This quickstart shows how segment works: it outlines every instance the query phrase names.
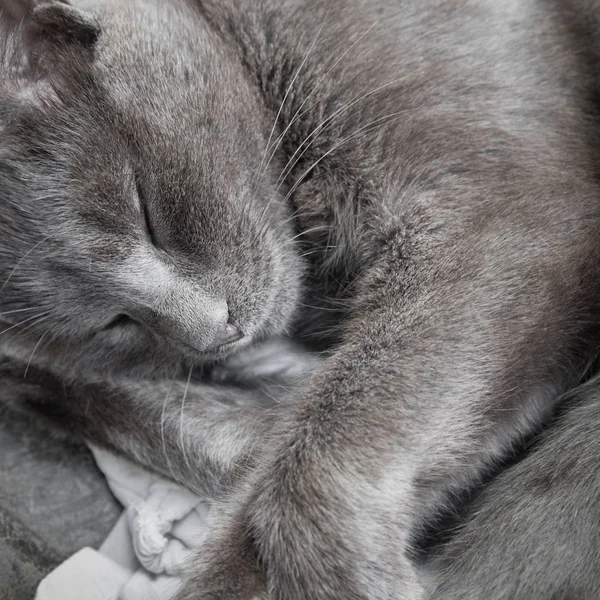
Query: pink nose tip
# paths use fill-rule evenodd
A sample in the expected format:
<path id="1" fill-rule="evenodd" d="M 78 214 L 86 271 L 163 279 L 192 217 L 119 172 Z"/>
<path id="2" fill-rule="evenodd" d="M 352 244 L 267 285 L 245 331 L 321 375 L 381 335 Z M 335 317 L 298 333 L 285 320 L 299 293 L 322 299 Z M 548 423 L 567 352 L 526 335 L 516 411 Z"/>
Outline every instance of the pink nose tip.
<path id="1" fill-rule="evenodd" d="M 229 344 L 231 344 L 241 339 L 243 335 L 237 327 L 231 323 L 227 323 L 223 329 L 216 337 L 213 342 L 208 349 L 213 350 Z"/>

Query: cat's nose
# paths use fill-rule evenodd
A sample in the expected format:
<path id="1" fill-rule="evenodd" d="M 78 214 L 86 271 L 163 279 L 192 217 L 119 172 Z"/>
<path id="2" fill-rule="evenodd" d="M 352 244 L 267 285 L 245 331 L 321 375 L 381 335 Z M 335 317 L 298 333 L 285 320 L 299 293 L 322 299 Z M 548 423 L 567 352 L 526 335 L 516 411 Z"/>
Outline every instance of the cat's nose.
<path id="1" fill-rule="evenodd" d="M 207 302 L 191 311 L 188 318 L 181 318 L 176 321 L 168 320 L 161 324 L 165 333 L 200 351 L 213 351 L 240 340 L 243 336 L 239 328 L 232 322 L 227 304 L 221 302 L 217 303 Z"/>
<path id="2" fill-rule="evenodd" d="M 207 350 L 213 350 L 240 340 L 244 336 L 241 332 L 235 325 L 228 321 L 221 329 Z"/>
<path id="3" fill-rule="evenodd" d="M 242 331 L 232 321 L 227 302 L 205 298 L 199 302 L 196 297 L 187 298 L 181 295 L 173 295 L 166 302 L 156 307 L 135 307 L 127 312 L 127 321 L 136 322 L 152 332 L 199 352 L 213 351 L 240 340 L 243 336 Z M 118 323 L 119 319 L 113 321 Z"/>

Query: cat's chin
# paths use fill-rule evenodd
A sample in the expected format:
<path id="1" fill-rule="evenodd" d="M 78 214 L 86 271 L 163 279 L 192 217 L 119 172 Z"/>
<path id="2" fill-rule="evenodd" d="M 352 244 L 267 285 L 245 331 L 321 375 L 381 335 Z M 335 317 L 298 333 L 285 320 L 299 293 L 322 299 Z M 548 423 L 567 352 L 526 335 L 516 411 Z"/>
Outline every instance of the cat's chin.
<path id="1" fill-rule="evenodd" d="M 218 363 L 222 362 L 251 345 L 251 340 L 244 338 L 240 340 L 217 348 L 202 350 L 198 350 L 183 344 L 179 345 L 178 349 L 184 362 L 193 365 L 201 365 Z"/>

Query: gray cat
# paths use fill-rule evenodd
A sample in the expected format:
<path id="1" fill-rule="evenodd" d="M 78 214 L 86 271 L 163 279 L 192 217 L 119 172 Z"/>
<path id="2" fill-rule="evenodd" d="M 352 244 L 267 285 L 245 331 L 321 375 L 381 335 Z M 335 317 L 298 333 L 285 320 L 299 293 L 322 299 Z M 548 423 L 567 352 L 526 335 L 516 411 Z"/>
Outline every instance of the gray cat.
<path id="1" fill-rule="evenodd" d="M 600 423 L 598 387 L 589 380 L 597 356 L 600 247 L 598 13 L 596 3 L 583 0 L 227 0 L 0 1 L 5 38 L 0 89 L 0 257 L 3 400 L 47 415 L 66 430 L 127 455 L 205 494 L 226 499 L 224 516 L 198 559 L 181 600 L 241 600 L 268 595 L 272 600 L 511 599 L 588 599 L 600 597 L 599 446 Z M 438 516 L 545 424 L 546 431 L 526 457 L 488 485 L 464 527 L 443 547 L 435 582 L 424 587 L 411 560 L 414 543 Z M 318 360 L 287 345 L 286 336 L 322 353 Z M 550 424 L 560 397 L 571 396 Z"/>

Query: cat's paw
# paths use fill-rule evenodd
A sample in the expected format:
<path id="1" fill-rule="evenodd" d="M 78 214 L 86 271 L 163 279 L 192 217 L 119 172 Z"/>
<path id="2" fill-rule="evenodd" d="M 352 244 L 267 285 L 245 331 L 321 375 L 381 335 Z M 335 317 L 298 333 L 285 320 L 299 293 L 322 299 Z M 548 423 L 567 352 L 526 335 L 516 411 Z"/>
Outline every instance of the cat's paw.
<path id="1" fill-rule="evenodd" d="M 263 379 L 285 382 L 295 383 L 312 373 L 317 367 L 322 359 L 314 353 L 309 352 L 300 345 L 288 339 L 273 339 L 251 348 L 241 351 L 215 367 L 211 373 L 211 379 L 218 383 L 248 383 Z"/>
<path id="2" fill-rule="evenodd" d="M 177 597 L 177 600 L 271 600 L 267 592 L 265 575 L 259 564 L 255 548 L 248 536 L 242 510 L 238 510 L 221 517 L 202 546 L 184 588 Z"/>

